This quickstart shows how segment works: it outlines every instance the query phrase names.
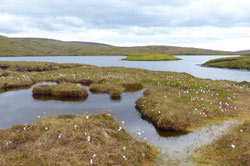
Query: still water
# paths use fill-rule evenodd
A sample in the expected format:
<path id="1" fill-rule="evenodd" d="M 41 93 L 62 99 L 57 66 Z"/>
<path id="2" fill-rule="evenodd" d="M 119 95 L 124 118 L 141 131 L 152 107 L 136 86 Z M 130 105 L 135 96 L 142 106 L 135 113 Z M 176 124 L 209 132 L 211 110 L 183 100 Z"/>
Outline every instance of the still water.
<path id="1" fill-rule="evenodd" d="M 146 69 L 158 71 L 186 72 L 196 77 L 201 78 L 207 78 L 217 80 L 221 80 L 242 81 L 246 81 L 250 82 L 250 71 L 245 70 L 225 69 L 215 68 L 201 67 L 200 65 L 204 63 L 209 60 L 218 58 L 227 57 L 231 56 L 210 56 L 212 55 L 204 56 L 194 56 L 188 55 L 190 56 L 176 56 L 183 60 L 175 61 L 124 61 L 120 60 L 125 56 L 67 56 L 61 57 L 63 56 L 45 57 L 0 57 L 0 61 L 41 61 L 45 62 L 68 63 L 75 63 L 88 64 L 98 66 L 117 66 Z"/>
<path id="2" fill-rule="evenodd" d="M 163 132 L 157 131 L 153 125 L 147 121 L 142 119 L 141 115 L 135 108 L 135 102 L 139 97 L 143 95 L 143 90 L 137 92 L 123 93 L 120 100 L 112 100 L 108 94 L 94 94 L 90 92 L 88 98 L 84 101 L 60 101 L 52 99 L 38 99 L 32 97 L 32 88 L 26 89 L 12 91 L 8 91 L 0 94 L 0 117 L 2 117 L 0 123 L 0 129 L 5 129 L 17 124 L 27 124 L 34 121 L 40 117 L 49 115 L 70 114 L 86 114 L 101 113 L 105 112 L 110 114 L 134 137 L 147 142 L 158 147 L 163 154 L 177 160 L 186 160 L 189 155 L 196 149 L 202 145 L 210 143 L 219 136 L 222 135 L 225 130 L 235 124 L 235 122 L 227 122 L 203 127 L 200 131 L 185 134 L 169 132 Z M 54 83 L 42 83 L 45 84 L 56 84 Z"/>

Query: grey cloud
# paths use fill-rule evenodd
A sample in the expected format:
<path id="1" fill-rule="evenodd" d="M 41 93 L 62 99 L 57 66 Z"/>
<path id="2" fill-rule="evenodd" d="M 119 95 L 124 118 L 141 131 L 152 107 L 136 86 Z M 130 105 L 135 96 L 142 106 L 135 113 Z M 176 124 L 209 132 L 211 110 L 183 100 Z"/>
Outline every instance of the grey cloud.
<path id="1" fill-rule="evenodd" d="M 194 8 L 190 7 L 190 2 L 194 3 L 195 0 L 152 0 L 147 1 L 143 0 L 136 1 L 132 0 L 125 0 L 121 1 L 113 0 L 94 0 L 90 1 L 84 0 L 57 0 L 51 1 L 45 0 L 41 1 L 37 0 L 25 0 L 21 1 L 17 0 L 2 0 L 0 8 L 0 13 L 7 13 L 15 15 L 29 17 L 35 21 L 33 22 L 38 22 L 42 19 L 51 18 L 56 22 L 58 17 L 74 17 L 81 20 L 91 28 L 117 28 L 125 26 L 139 26 L 143 27 L 160 26 L 170 26 L 174 27 L 183 26 L 217 26 L 222 27 L 229 26 L 242 25 L 249 26 L 250 15 L 250 11 L 248 11 L 240 18 L 233 13 L 227 12 L 221 12 L 219 7 L 213 5 L 209 6 L 205 5 L 198 8 Z M 80 23 L 72 24 L 70 21 L 61 21 L 60 24 L 70 27 L 81 26 L 83 25 Z M 54 25 L 47 24 L 42 22 L 41 24 L 41 28 L 52 29 L 50 30 L 56 29 Z"/>

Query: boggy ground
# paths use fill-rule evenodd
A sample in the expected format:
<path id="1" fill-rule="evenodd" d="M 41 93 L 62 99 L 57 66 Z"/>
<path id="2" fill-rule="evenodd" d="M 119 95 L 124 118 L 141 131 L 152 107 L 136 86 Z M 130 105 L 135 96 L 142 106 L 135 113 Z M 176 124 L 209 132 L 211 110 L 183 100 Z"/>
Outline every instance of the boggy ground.
<path id="1" fill-rule="evenodd" d="M 228 133 L 212 143 L 212 144 L 202 147 L 198 152 L 193 155 L 192 159 L 201 165 L 222 166 L 249 166 L 250 164 L 250 119 L 243 121 L 243 124 L 237 126 L 229 131 Z"/>
<path id="2" fill-rule="evenodd" d="M 9 75 L 0 77 L 0 89 L 5 90 L 15 88 L 19 88 L 35 84 L 33 83 L 50 81 L 57 82 L 63 82 L 80 83 L 84 85 L 90 85 L 90 89 L 96 89 L 100 92 L 112 94 L 119 94 L 133 89 L 137 90 L 143 87 L 146 89 L 143 96 L 136 101 L 137 107 L 144 117 L 151 121 L 158 128 L 166 130 L 173 130 L 192 131 L 202 126 L 207 123 L 224 120 L 231 118 L 237 118 L 249 116 L 250 104 L 249 105 L 250 85 L 247 81 L 240 83 L 228 81 L 215 81 L 207 79 L 199 79 L 184 73 L 162 72 L 152 71 L 140 69 L 136 69 L 113 67 L 98 67 L 87 65 L 77 65 L 70 68 L 62 68 L 55 70 L 43 72 L 15 72 L 19 69 L 11 70 L 6 69 L 0 72 L 0 74 L 7 71 Z M 30 62 L 21 62 L 28 66 Z M 18 64 L 19 62 L 10 62 Z"/>
<path id="3" fill-rule="evenodd" d="M 45 117 L 40 119 L 36 122 L 25 126 L 21 125 L 14 126 L 7 130 L 0 130 L 0 166 L 12 166 L 16 165 L 23 166 L 44 165 L 48 166 L 61 165 L 74 165 L 78 166 L 95 165 L 122 165 L 126 166 L 131 165 L 155 165 L 155 160 L 157 156 L 157 151 L 151 147 L 146 143 L 140 142 L 133 138 L 110 116 L 106 114 L 97 114 L 93 115 L 83 115 L 79 116 L 73 115 L 64 115 Z"/>

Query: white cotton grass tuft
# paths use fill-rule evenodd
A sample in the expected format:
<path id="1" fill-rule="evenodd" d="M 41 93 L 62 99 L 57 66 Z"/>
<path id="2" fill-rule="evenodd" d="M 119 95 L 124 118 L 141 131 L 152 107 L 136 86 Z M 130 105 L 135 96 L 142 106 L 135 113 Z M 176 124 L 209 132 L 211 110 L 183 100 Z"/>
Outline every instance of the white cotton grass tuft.
<path id="1" fill-rule="evenodd" d="M 6 144 L 6 146 L 10 145 L 12 142 L 11 141 L 7 141 Z"/>
<path id="2" fill-rule="evenodd" d="M 123 130 L 122 129 L 121 125 L 118 130 L 119 131 Z"/>
<path id="3" fill-rule="evenodd" d="M 61 132 L 58 136 L 58 137 L 60 140 L 62 136 Z"/>
<path id="4" fill-rule="evenodd" d="M 124 155 L 122 156 L 124 160 L 126 160 L 126 156 Z"/>
<path id="5" fill-rule="evenodd" d="M 93 159 L 91 159 L 90 162 L 90 164 L 93 164 Z"/>
<path id="6" fill-rule="evenodd" d="M 235 146 L 233 143 L 231 146 L 234 150 Z"/>
<path id="7" fill-rule="evenodd" d="M 45 127 L 45 130 L 48 130 L 48 127 Z"/>
<path id="8" fill-rule="evenodd" d="M 91 138 L 89 135 L 87 138 L 88 143 L 89 141 L 90 143 Z"/>
<path id="9" fill-rule="evenodd" d="M 76 130 L 78 126 L 76 125 L 74 125 L 74 129 Z"/>
<path id="10" fill-rule="evenodd" d="M 241 128 L 240 132 L 242 133 L 243 131 Z"/>
<path id="11" fill-rule="evenodd" d="M 86 119 L 89 119 L 89 116 L 86 116 Z"/>

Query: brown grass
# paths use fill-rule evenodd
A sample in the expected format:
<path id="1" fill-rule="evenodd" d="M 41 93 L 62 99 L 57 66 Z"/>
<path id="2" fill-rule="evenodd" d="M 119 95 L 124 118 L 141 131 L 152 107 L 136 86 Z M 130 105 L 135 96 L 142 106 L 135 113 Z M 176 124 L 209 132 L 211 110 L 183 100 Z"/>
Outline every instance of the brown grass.
<path id="1" fill-rule="evenodd" d="M 85 98 L 88 96 L 88 92 L 85 88 L 81 87 L 78 86 L 78 85 L 70 83 L 60 83 L 56 85 L 40 85 L 33 88 L 33 92 L 32 90 L 34 96 L 43 96 L 52 97 L 69 98 Z"/>
<path id="2" fill-rule="evenodd" d="M 77 165 L 81 166 L 90 165 L 91 158 L 94 165 L 102 165 L 106 166 L 110 165 L 114 166 L 147 165 L 153 165 L 157 152 L 145 143 L 137 141 L 130 136 L 124 129 L 118 130 L 120 126 L 112 117 L 105 114 L 98 114 L 96 115 L 89 115 L 88 119 L 84 116 L 63 115 L 63 116 L 46 117 L 41 119 L 36 122 L 26 126 L 19 125 L 0 132 L 0 160 L 1 166 L 12 166 L 16 165 L 21 166 L 46 165 L 46 166 L 63 165 Z"/>

